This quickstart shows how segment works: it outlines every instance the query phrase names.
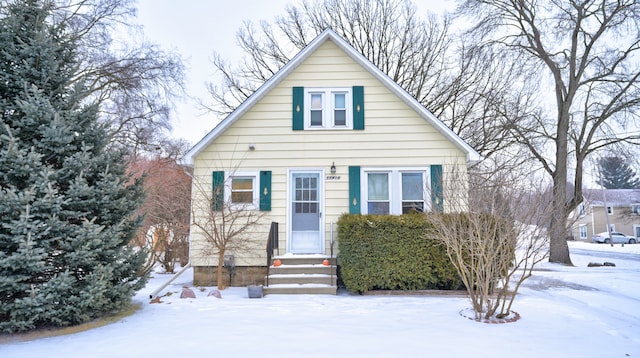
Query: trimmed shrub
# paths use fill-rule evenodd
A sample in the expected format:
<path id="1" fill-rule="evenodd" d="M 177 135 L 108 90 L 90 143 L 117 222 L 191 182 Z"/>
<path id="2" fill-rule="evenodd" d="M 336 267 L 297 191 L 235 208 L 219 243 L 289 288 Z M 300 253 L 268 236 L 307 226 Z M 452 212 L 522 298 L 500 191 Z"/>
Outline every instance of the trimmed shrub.
<path id="1" fill-rule="evenodd" d="M 431 227 L 423 214 L 411 214 L 398 216 L 392 215 L 365 215 L 343 214 L 338 222 L 338 240 L 341 269 L 341 278 L 347 289 L 351 291 L 361 293 L 371 290 L 413 290 L 436 289 L 458 289 L 464 287 L 456 271 L 446 254 L 446 248 L 435 239 L 428 236 Z"/>

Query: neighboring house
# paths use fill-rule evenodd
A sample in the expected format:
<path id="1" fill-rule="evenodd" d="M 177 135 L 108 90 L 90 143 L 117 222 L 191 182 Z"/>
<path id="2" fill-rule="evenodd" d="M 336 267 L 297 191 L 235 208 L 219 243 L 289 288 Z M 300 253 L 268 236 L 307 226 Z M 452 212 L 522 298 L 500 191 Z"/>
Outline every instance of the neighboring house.
<path id="1" fill-rule="evenodd" d="M 193 202 L 200 200 L 205 193 L 197 188 L 225 188 L 219 200 L 249 204 L 252 210 L 261 211 L 263 224 L 250 231 L 255 250 L 235 253 L 236 275 L 232 284 L 236 286 L 263 282 L 267 269 L 265 249 L 271 222 L 278 222 L 279 252 L 282 256 L 307 255 L 329 255 L 330 240 L 337 237 L 335 224 L 343 213 L 398 214 L 412 210 L 448 210 L 448 203 L 443 198 L 443 181 L 449 173 L 466 174 L 467 162 L 480 160 L 480 155 L 412 97 L 332 30 L 325 30 L 190 150 L 182 160 L 185 165 L 194 166 Z M 194 285 L 214 285 L 217 257 L 207 252 L 202 233 L 192 226 L 190 262 L 194 269 Z M 194 218 L 204 215 L 201 209 L 192 208 Z"/>
<path id="2" fill-rule="evenodd" d="M 611 231 L 621 232 L 629 236 L 640 238 L 640 190 L 628 189 L 585 189 L 583 192 L 584 201 L 576 209 L 571 217 L 572 223 L 572 235 L 575 240 L 592 241 L 592 237 L 596 234 L 607 231 L 607 216 L 611 227 Z"/>

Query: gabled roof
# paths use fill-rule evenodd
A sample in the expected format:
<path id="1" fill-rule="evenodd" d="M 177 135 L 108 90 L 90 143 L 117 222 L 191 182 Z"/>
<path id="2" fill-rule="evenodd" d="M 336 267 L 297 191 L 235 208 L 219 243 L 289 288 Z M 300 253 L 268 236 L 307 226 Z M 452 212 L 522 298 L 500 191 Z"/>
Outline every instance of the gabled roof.
<path id="1" fill-rule="evenodd" d="M 422 105 L 412 96 L 349 44 L 341 37 L 331 29 L 326 29 L 302 50 L 288 63 L 260 87 L 248 98 L 186 153 L 181 162 L 185 165 L 193 165 L 194 158 L 235 122 L 240 118 L 302 63 L 322 45 L 327 41 L 333 42 L 359 64 L 419 114 L 462 151 L 466 154 L 468 161 L 478 161 L 482 158 L 476 151 Z"/>
<path id="2" fill-rule="evenodd" d="M 605 189 L 604 191 L 601 189 L 586 189 L 582 191 L 586 202 L 593 206 L 604 206 L 605 198 L 608 206 L 627 206 L 633 204 L 640 204 L 640 190 L 636 189 Z"/>

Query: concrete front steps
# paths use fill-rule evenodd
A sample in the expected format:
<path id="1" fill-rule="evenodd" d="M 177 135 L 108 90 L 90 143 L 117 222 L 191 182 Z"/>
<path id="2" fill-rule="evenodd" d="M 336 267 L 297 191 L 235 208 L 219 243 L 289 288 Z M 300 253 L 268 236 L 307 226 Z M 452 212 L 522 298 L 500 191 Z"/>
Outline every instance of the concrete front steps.
<path id="1" fill-rule="evenodd" d="M 274 257 L 272 261 L 281 260 L 281 266 L 270 265 L 269 274 L 265 279 L 266 286 L 262 289 L 264 294 L 326 294 L 335 295 L 337 292 L 337 269 L 335 265 L 335 259 L 322 255 L 287 255 Z M 326 266 L 322 264 L 325 259 L 330 260 L 330 265 Z"/>

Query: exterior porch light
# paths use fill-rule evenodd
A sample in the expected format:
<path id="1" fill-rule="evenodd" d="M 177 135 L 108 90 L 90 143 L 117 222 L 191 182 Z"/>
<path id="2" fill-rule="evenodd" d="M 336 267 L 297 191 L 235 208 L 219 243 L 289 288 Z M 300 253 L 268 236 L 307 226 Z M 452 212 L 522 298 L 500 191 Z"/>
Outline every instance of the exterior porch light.
<path id="1" fill-rule="evenodd" d="M 330 170 L 331 174 L 335 174 L 336 172 L 336 167 L 333 161 L 332 164 L 330 168 Z"/>

